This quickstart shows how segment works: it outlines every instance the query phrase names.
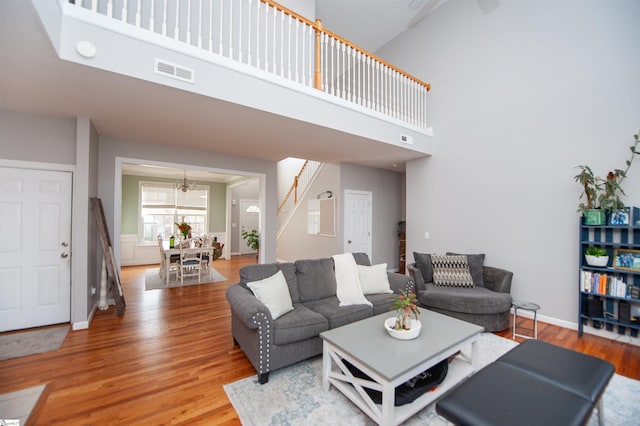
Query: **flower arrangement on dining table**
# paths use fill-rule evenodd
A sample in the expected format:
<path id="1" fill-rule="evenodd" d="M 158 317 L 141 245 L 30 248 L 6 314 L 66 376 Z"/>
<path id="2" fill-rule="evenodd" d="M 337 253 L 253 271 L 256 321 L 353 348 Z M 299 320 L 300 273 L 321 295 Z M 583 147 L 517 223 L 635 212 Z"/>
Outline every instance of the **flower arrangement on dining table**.
<path id="1" fill-rule="evenodd" d="M 188 223 L 183 220 L 181 223 L 179 223 L 175 222 L 175 224 L 178 228 L 179 232 L 182 234 L 184 239 L 187 239 L 190 232 L 191 232 L 192 228 Z"/>
<path id="2" fill-rule="evenodd" d="M 416 303 L 417 299 L 415 292 L 411 291 L 407 292 L 403 290 L 400 290 L 400 295 L 393 295 L 393 301 L 390 310 L 396 310 L 396 320 L 393 328 L 396 330 L 410 330 L 410 316 L 417 320 L 419 315 L 420 311 Z"/>

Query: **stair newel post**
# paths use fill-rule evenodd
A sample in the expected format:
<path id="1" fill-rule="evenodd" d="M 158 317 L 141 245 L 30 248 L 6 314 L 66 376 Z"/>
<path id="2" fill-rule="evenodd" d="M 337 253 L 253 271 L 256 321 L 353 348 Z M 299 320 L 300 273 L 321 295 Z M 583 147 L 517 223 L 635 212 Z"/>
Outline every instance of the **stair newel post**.
<path id="1" fill-rule="evenodd" d="M 314 88 L 322 91 L 322 82 L 321 59 L 321 39 L 323 28 L 322 23 L 320 19 L 316 19 L 316 23 L 315 32 L 316 30 L 315 39 L 315 69 Z"/>

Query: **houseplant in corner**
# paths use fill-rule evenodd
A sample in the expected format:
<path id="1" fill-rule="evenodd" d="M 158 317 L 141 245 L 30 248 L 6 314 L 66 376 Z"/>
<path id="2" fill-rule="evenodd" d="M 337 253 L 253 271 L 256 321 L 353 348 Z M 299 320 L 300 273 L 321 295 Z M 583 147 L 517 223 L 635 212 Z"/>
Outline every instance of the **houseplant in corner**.
<path id="1" fill-rule="evenodd" d="M 246 240 L 247 246 L 253 250 L 256 250 L 256 261 L 259 257 L 259 247 L 260 243 L 258 231 L 256 229 L 252 229 L 250 232 L 244 231 L 241 233 L 243 240 Z"/>
<path id="2" fill-rule="evenodd" d="M 591 266 L 602 267 L 606 267 L 608 263 L 609 259 L 608 252 L 604 248 L 598 247 L 588 247 L 584 253 L 587 264 Z"/>
<path id="3" fill-rule="evenodd" d="M 625 207 L 620 197 L 626 195 L 621 185 L 627 174 L 635 157 L 640 151 L 638 151 L 638 145 L 640 141 L 640 133 L 634 135 L 634 143 L 630 146 L 631 156 L 625 163 L 627 168 L 623 169 L 615 169 L 607 174 L 606 179 L 596 176 L 588 165 L 581 165 L 576 167 L 581 171 L 573 178 L 582 186 L 583 190 L 580 198 L 585 198 L 585 202 L 579 204 L 578 211 L 584 213 L 584 225 L 602 225 L 606 223 L 606 212 L 619 210 Z"/>

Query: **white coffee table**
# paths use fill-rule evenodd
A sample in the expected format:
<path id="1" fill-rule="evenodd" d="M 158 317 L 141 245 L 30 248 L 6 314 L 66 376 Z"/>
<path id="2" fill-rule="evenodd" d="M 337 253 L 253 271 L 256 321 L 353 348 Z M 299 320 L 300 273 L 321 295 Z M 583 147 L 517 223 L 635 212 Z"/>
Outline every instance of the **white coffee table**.
<path id="1" fill-rule="evenodd" d="M 434 401 L 445 392 L 464 378 L 470 376 L 477 368 L 477 337 L 485 328 L 424 309 L 420 313 L 422 331 L 418 338 L 411 340 L 398 340 L 391 337 L 384 328 L 384 320 L 395 315 L 391 312 L 376 316 L 321 333 L 323 341 L 323 370 L 322 377 L 324 390 L 329 391 L 331 384 L 346 396 L 375 422 L 381 425 L 396 425 L 404 421 Z M 395 407 L 395 388 L 411 378 L 467 347 L 471 344 L 471 354 L 463 354 L 463 361 L 456 361 L 450 365 L 447 377 L 434 391 L 425 393 L 410 404 Z M 342 360 L 348 361 L 372 378 L 371 381 L 354 377 Z M 365 391 L 364 387 L 382 392 L 382 404 L 376 404 Z"/>

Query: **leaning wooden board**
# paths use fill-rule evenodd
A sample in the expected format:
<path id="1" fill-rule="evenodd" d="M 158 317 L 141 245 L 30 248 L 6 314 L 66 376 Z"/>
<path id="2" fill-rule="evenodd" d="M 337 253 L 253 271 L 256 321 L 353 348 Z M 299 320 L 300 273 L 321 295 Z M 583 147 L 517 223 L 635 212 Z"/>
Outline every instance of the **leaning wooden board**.
<path id="1" fill-rule="evenodd" d="M 96 219 L 106 263 L 108 276 L 108 288 L 113 296 L 117 311 L 118 316 L 122 316 L 126 305 L 117 266 L 115 260 L 101 201 L 99 198 L 91 197 L 91 205 Z"/>

